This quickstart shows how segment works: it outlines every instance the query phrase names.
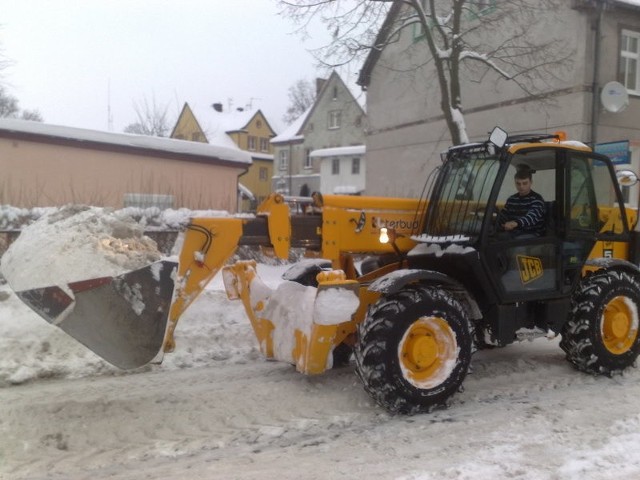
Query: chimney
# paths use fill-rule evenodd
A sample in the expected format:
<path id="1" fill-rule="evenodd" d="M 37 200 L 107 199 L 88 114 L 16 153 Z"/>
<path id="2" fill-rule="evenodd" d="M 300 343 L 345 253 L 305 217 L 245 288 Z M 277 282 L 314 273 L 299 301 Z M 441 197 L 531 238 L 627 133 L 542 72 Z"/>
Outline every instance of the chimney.
<path id="1" fill-rule="evenodd" d="M 316 78 L 316 97 L 318 97 L 323 87 L 326 82 L 326 79 L 320 78 Z"/>

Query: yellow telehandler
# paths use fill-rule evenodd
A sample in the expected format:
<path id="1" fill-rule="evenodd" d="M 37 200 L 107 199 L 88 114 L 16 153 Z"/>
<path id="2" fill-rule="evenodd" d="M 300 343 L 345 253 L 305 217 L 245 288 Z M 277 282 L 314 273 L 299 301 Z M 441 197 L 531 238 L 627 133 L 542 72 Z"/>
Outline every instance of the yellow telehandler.
<path id="1" fill-rule="evenodd" d="M 486 142 L 453 147 L 443 154 L 443 162 L 430 179 L 425 199 L 316 195 L 311 199 L 289 199 L 276 194 L 264 201 L 254 218 L 193 218 L 186 229 L 178 264 L 166 260 L 117 277 L 90 279 L 66 286 L 72 297 L 57 285 L 17 293 L 31 308 L 116 366 L 127 369 L 141 366 L 175 349 L 174 332 L 181 315 L 221 269 L 228 298 L 242 301 L 264 356 L 290 363 L 303 374 L 318 374 L 354 356 L 356 373 L 373 399 L 390 412 L 412 414 L 447 405 L 463 384 L 474 349 L 504 346 L 519 340 L 561 335 L 560 346 L 576 369 L 592 374 L 612 375 L 632 365 L 640 352 L 639 322 L 640 282 L 637 209 L 624 206 L 624 191 L 638 180 L 631 170 L 616 171 L 609 158 L 595 153 L 583 143 L 567 140 L 562 133 L 511 136 L 497 127 Z M 508 198 L 514 193 L 514 173 L 524 166 L 533 174 L 533 188 L 544 200 L 544 226 L 534 235 L 504 230 L 498 220 Z M 288 270 L 280 287 L 272 290 L 257 277 L 255 261 L 228 263 L 238 246 L 269 248 L 278 258 L 288 258 L 292 248 L 305 250 L 307 258 Z"/>

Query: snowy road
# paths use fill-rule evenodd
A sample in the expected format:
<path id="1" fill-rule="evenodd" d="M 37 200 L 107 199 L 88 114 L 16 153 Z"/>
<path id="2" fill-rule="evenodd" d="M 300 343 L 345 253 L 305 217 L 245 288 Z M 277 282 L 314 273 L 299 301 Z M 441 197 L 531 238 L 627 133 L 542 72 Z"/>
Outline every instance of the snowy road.
<path id="1" fill-rule="evenodd" d="M 238 302 L 228 302 L 221 291 L 207 290 L 190 308 L 178 328 L 178 349 L 161 364 L 124 375 L 107 365 L 27 310 L 6 287 L 0 288 L 0 352 L 0 478 L 5 479 L 257 479 L 293 479 L 362 478 L 427 480 L 444 479 L 579 479 L 640 478 L 640 371 L 633 369 L 622 377 L 594 378 L 574 371 L 566 361 L 556 341 L 542 339 L 477 353 L 463 393 L 456 396 L 450 409 L 413 417 L 391 417 L 371 402 L 349 366 L 317 377 L 303 377 L 289 365 L 261 360 L 251 330 Z"/>
<path id="2" fill-rule="evenodd" d="M 413 417 L 391 417 L 369 401 L 349 366 L 315 378 L 300 376 L 291 366 L 254 359 L 212 362 L 209 366 L 174 369 L 159 367 L 131 375 L 99 375 L 88 378 L 43 380 L 0 389 L 2 408 L 0 449 L 2 478 L 49 478 L 53 479 L 98 478 L 218 478 L 222 479 L 367 478 L 447 479 L 504 478 L 533 479 L 611 478 L 640 476 L 640 416 L 639 412 L 640 376 L 637 370 L 613 379 L 588 377 L 572 370 L 555 342 L 540 340 L 476 355 L 472 374 L 450 409 Z M 199 304 L 202 309 L 205 301 L 219 298 L 209 292 Z"/>

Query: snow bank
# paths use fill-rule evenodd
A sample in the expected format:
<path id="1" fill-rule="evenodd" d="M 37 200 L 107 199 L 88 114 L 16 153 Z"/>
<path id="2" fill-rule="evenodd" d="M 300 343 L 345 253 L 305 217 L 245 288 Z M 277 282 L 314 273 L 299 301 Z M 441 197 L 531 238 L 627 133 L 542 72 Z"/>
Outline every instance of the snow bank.
<path id="1" fill-rule="evenodd" d="M 166 230 L 175 230 L 184 228 L 192 217 L 225 217 L 230 216 L 229 212 L 224 210 L 192 210 L 184 208 L 176 209 L 161 209 L 157 207 L 142 208 L 138 207 L 127 207 L 112 212 L 117 217 L 128 216 L 138 223 L 147 231 Z M 0 230 L 19 230 L 35 222 L 44 215 L 55 213 L 61 209 L 60 207 L 51 207 L 21 208 L 8 205 L 0 205 Z M 62 207 L 64 208 L 78 208 L 77 207 Z"/>

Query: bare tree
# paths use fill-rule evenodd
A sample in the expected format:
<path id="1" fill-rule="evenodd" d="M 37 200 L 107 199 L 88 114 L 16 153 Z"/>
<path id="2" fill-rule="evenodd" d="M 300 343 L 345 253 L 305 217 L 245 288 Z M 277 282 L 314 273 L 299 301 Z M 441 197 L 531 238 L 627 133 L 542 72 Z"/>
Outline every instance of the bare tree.
<path id="1" fill-rule="evenodd" d="M 137 117 L 137 121 L 126 126 L 123 132 L 151 136 L 164 137 L 168 136 L 171 128 L 169 123 L 168 114 L 169 105 L 160 105 L 156 102 L 155 97 L 150 101 L 145 97 L 141 104 L 134 102 L 134 108 Z"/>
<path id="2" fill-rule="evenodd" d="M 397 42 L 400 34 L 409 29 L 420 32 L 425 41 L 414 44 L 406 49 L 422 49 L 421 53 L 413 52 L 415 58 L 425 58 L 425 63 L 416 66 L 432 65 L 440 95 L 440 106 L 454 144 L 468 142 L 462 107 L 462 97 L 465 81 L 482 83 L 492 71 L 501 78 L 515 83 L 528 95 L 544 99 L 544 87 L 557 76 L 558 69 L 569 62 L 573 52 L 566 52 L 558 41 L 548 38 L 534 38 L 530 31 L 540 18 L 556 10 L 558 0 L 500 0 L 498 9 L 494 1 L 480 0 L 280 0 L 285 15 L 293 19 L 304 33 L 313 21 L 318 19 L 323 22 L 332 34 L 332 41 L 316 53 L 321 61 L 337 66 L 362 58 L 371 51 L 380 52 L 391 43 Z"/>
<path id="3" fill-rule="evenodd" d="M 16 97 L 8 93 L 4 87 L 0 85 L 0 117 L 5 118 L 17 118 L 27 120 L 42 122 L 43 119 L 39 111 L 35 110 L 21 110 L 19 106 L 19 102 Z"/>
<path id="4" fill-rule="evenodd" d="M 283 118 L 286 123 L 290 124 L 294 121 L 310 107 L 314 103 L 316 95 L 315 87 L 312 81 L 300 79 L 290 86 L 288 92 L 289 105 Z"/>

